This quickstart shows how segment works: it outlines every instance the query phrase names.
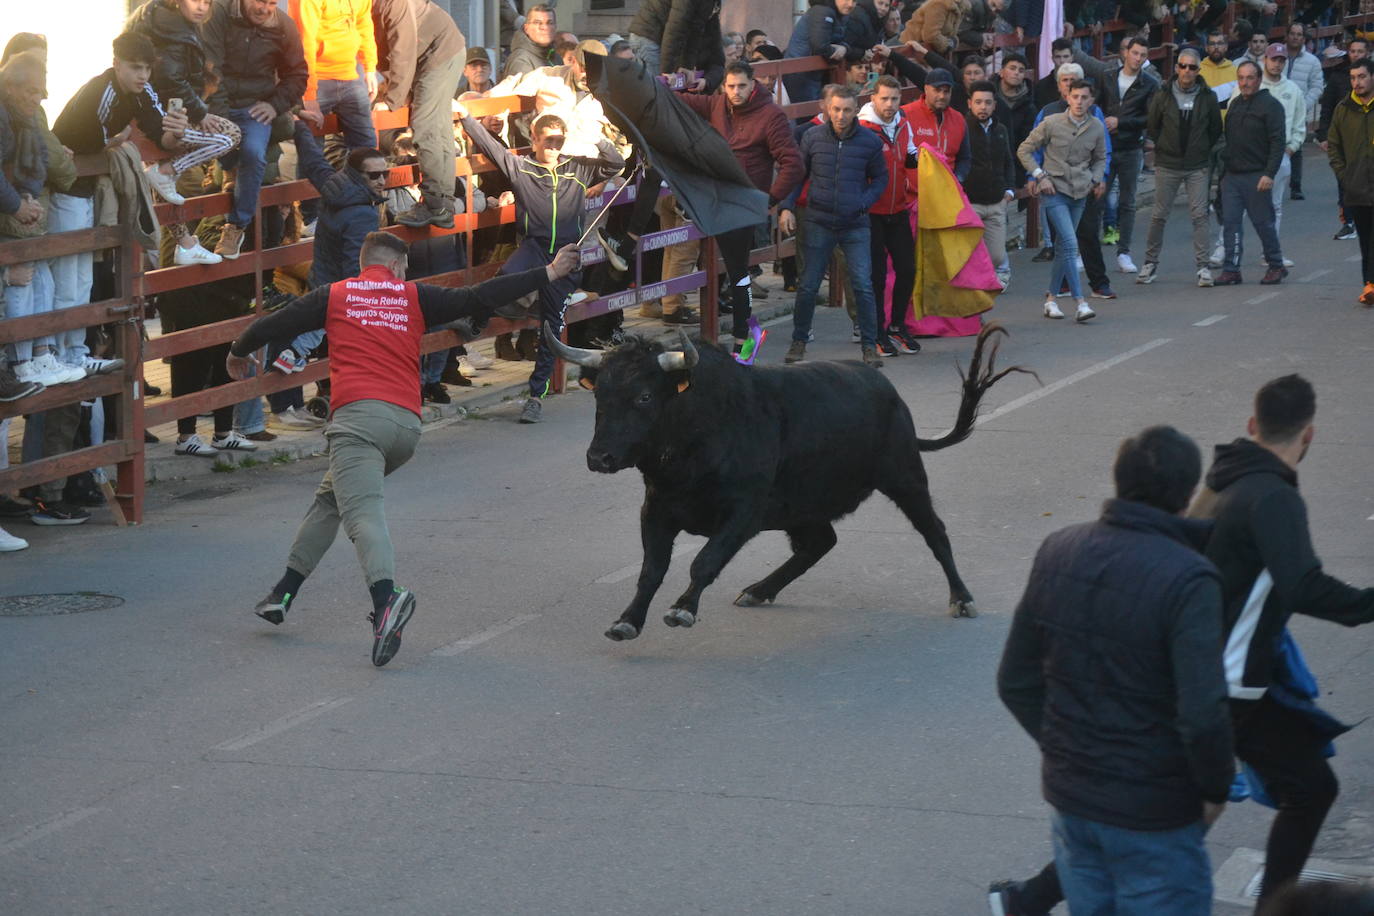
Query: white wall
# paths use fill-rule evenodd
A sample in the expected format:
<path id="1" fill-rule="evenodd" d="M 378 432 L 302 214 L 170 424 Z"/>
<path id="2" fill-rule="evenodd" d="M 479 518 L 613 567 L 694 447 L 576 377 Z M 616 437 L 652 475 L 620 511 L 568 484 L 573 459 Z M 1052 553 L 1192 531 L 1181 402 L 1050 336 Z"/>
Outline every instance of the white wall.
<path id="1" fill-rule="evenodd" d="M 110 66 L 112 61 L 111 42 L 120 32 L 127 15 L 127 0 L 31 0 L 24 2 L 4 0 L 4 12 L 0 16 L 0 43 L 7 41 L 16 32 L 37 32 L 47 36 L 49 44 L 48 77 L 48 99 L 44 105 L 51 123 L 80 86 Z"/>

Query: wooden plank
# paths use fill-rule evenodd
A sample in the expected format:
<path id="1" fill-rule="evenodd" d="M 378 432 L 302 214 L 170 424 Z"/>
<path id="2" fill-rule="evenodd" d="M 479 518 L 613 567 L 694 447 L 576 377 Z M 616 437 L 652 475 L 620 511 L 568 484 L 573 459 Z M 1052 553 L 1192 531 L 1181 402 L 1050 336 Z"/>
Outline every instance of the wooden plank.
<path id="1" fill-rule="evenodd" d="M 33 238 L 0 242 L 0 266 L 5 266 L 89 251 L 96 251 L 118 247 L 122 244 L 126 230 L 116 225 L 49 234 Z"/>
<path id="2" fill-rule="evenodd" d="M 125 379 L 121 373 L 87 377 L 80 381 L 46 388 L 38 393 L 16 401 L 0 402 L 0 420 L 17 416 L 36 413 L 69 404 L 124 392 Z"/>
<path id="3" fill-rule="evenodd" d="M 71 330 L 82 329 L 116 320 L 123 320 L 139 314 L 140 308 L 117 299 L 110 299 L 58 311 L 51 311 L 24 317 L 0 320 L 0 344 L 28 340 Z"/>
<path id="4" fill-rule="evenodd" d="M 0 472 L 0 492 L 11 492 L 127 460 L 135 453 L 143 450 L 143 442 L 133 443 L 126 440 L 118 440 L 76 450 L 62 455 L 17 465 Z"/>

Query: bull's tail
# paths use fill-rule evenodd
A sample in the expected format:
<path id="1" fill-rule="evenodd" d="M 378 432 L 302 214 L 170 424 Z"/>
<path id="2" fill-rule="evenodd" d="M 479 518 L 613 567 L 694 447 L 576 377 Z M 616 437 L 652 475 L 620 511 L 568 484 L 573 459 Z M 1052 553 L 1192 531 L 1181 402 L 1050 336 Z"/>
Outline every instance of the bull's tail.
<path id="1" fill-rule="evenodd" d="M 998 372 L 994 367 L 1001 341 L 993 338 L 997 335 L 1009 336 L 1007 331 L 997 322 L 986 324 L 978 336 L 967 375 L 960 367 L 963 393 L 954 427 L 938 439 L 917 439 L 918 449 L 923 452 L 940 450 L 964 441 L 973 431 L 982 397 L 996 382 L 1011 373 L 1023 373 L 1033 375 L 1039 382 L 1039 376 L 1033 371 L 1016 365 Z M 984 356 L 984 349 L 991 340 L 991 349 Z"/>

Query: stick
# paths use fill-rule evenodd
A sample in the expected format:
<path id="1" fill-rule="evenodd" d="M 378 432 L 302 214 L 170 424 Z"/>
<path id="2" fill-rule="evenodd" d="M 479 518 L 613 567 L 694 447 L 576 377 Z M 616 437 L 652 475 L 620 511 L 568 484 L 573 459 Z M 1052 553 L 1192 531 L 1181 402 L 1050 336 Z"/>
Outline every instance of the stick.
<path id="1" fill-rule="evenodd" d="M 625 182 L 618 187 L 594 219 L 589 223 L 587 228 L 575 244 L 579 249 L 590 235 L 624 189 L 630 185 L 631 179 L 642 170 L 642 162 L 636 164 L 635 168 Z"/>

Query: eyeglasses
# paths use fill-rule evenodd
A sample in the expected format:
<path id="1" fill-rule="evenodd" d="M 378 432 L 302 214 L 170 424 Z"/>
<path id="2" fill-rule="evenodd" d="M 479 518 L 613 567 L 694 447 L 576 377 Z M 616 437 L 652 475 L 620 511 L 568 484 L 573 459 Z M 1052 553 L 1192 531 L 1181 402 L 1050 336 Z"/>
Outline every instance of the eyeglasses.
<path id="1" fill-rule="evenodd" d="M 383 170 L 379 171 L 366 171 L 364 173 L 369 180 L 376 181 L 385 178 L 388 174 L 388 170 Z"/>
<path id="2" fill-rule="evenodd" d="M 565 135 L 547 135 L 541 138 L 540 142 L 544 147 L 554 149 L 561 149 L 565 141 Z"/>
<path id="3" fill-rule="evenodd" d="M 1178 63 L 1175 68 L 1181 70 L 1196 71 L 1200 69 L 1199 64 L 1192 64 Z"/>

